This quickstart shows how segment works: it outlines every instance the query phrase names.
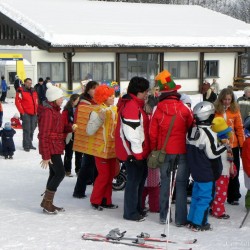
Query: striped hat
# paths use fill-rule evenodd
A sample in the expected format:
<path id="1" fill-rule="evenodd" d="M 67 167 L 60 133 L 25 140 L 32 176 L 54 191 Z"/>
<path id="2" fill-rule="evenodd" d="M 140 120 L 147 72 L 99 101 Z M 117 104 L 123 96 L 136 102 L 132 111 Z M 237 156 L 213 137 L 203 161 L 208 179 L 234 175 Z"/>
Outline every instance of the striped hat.
<path id="1" fill-rule="evenodd" d="M 181 88 L 181 85 L 176 85 L 172 78 L 172 77 L 169 71 L 165 70 L 164 70 L 158 74 L 155 78 L 155 84 L 157 87 L 158 85 L 161 92 L 168 92 L 177 90 Z"/>

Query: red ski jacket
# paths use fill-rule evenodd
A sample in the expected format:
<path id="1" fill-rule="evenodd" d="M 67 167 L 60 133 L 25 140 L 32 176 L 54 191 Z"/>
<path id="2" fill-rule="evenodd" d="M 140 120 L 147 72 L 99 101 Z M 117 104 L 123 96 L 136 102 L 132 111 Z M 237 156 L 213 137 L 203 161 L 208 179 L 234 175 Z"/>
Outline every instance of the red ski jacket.
<path id="1" fill-rule="evenodd" d="M 158 103 L 157 107 L 155 110 L 151 119 L 149 132 L 150 136 L 150 142 L 151 150 L 157 149 L 160 150 L 163 146 L 170 124 L 173 115 L 177 115 L 165 149 L 166 153 L 171 154 L 186 154 L 186 134 L 188 130 L 193 124 L 193 117 L 192 112 L 189 107 L 184 104 L 180 100 L 180 95 L 177 93 L 163 93 L 167 96 Z"/>
<path id="2" fill-rule="evenodd" d="M 24 86 L 20 86 L 22 87 L 19 87 L 16 93 L 15 102 L 15 104 L 18 110 L 21 115 L 26 114 L 32 115 L 36 115 L 37 114 L 38 102 L 38 97 L 37 92 L 33 89 L 35 88 L 28 89 Z"/>

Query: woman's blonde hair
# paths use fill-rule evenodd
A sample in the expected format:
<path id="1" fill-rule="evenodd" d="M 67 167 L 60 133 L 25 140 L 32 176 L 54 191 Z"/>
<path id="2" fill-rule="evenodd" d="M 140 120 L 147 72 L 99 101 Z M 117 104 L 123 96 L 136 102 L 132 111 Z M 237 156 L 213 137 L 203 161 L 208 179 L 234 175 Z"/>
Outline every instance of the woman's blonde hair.
<path id="1" fill-rule="evenodd" d="M 239 107 L 235 99 L 235 96 L 233 92 L 230 88 L 226 88 L 222 89 L 217 99 L 214 104 L 215 108 L 215 112 L 222 114 L 224 113 L 225 109 L 223 104 L 223 100 L 225 99 L 227 95 L 230 95 L 232 99 L 231 103 L 229 109 L 230 107 L 231 112 L 236 113 L 239 109 Z"/>

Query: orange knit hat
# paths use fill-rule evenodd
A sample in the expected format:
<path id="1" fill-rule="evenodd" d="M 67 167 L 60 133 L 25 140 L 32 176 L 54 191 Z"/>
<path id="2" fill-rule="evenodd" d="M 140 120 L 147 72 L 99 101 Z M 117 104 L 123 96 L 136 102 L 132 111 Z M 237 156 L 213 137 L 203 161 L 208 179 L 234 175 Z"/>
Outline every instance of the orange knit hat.
<path id="1" fill-rule="evenodd" d="M 98 104 L 100 104 L 104 103 L 107 99 L 113 95 L 114 95 L 114 89 L 109 87 L 106 85 L 102 85 L 98 86 L 95 90 L 94 97 L 93 96 L 94 101 Z"/>

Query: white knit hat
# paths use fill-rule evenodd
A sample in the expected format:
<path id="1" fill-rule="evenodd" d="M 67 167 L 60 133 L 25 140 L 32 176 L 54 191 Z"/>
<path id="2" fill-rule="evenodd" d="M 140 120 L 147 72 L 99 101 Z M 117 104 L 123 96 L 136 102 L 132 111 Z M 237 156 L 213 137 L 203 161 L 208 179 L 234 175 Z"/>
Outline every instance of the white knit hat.
<path id="1" fill-rule="evenodd" d="M 62 97 L 64 97 L 63 92 L 63 90 L 58 87 L 54 86 L 49 82 L 46 85 L 47 88 L 46 93 L 46 97 L 49 102 L 55 101 L 56 100 Z"/>

